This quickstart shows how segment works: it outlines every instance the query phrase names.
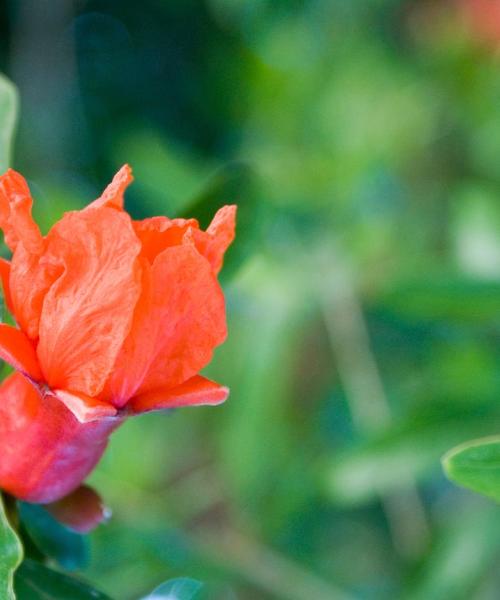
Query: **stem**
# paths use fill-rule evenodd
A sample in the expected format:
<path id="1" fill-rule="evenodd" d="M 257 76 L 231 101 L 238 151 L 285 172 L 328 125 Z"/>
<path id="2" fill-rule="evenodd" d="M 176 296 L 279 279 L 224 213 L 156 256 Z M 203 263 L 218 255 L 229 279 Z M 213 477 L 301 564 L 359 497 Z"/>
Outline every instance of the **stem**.
<path id="1" fill-rule="evenodd" d="M 192 486 L 189 482 L 177 483 L 163 494 L 150 494 L 125 480 L 119 480 L 120 495 L 116 499 L 116 503 L 123 502 L 124 493 L 128 500 L 127 508 L 133 516 L 135 510 L 147 504 L 149 514 L 159 516 L 163 522 L 166 503 L 178 507 L 175 514 L 183 524 L 183 537 L 196 552 L 204 556 L 206 560 L 235 573 L 255 587 L 283 600 L 355 600 L 355 598 L 332 582 L 325 579 L 266 545 L 241 532 L 241 528 L 229 519 L 225 524 L 215 529 L 198 524 L 194 529 L 191 525 L 198 515 L 207 511 L 218 503 L 216 492 L 208 487 L 207 495 L 209 499 L 205 507 L 198 505 L 192 508 Z M 94 473 L 94 480 L 103 477 L 103 486 L 109 483 L 112 473 Z M 201 475 L 195 471 L 190 472 L 188 479 L 195 478 L 198 483 Z M 205 479 L 204 490 L 208 485 Z"/>
<path id="2" fill-rule="evenodd" d="M 0 492 L 1 498 L 2 498 L 6 516 L 11 526 L 15 531 L 17 533 L 19 533 L 19 528 L 20 524 L 18 510 L 17 506 L 17 502 L 15 498 L 9 494 L 5 492 Z"/>
<path id="3" fill-rule="evenodd" d="M 222 534 L 219 530 L 216 534 L 203 534 L 191 538 L 195 546 L 210 558 L 216 558 L 219 563 L 225 564 L 231 569 L 237 572 L 248 581 L 275 596 L 285 600 L 354 600 L 354 598 L 301 566 L 294 561 L 238 532 L 229 529 Z"/>
<path id="4" fill-rule="evenodd" d="M 369 335 L 361 304 L 355 290 L 349 270 L 336 252 L 328 252 L 328 268 L 323 270 L 320 288 L 320 294 L 327 331 L 342 383 L 345 390 L 355 428 L 362 436 L 367 437 L 380 434 L 389 428 L 392 420 L 390 406 L 386 396 L 383 384 L 371 347 Z M 430 536 L 425 512 L 413 476 L 409 473 L 403 483 L 404 490 L 381 495 L 381 499 L 393 537 L 394 545 L 402 555 L 413 558 L 421 554 Z"/>

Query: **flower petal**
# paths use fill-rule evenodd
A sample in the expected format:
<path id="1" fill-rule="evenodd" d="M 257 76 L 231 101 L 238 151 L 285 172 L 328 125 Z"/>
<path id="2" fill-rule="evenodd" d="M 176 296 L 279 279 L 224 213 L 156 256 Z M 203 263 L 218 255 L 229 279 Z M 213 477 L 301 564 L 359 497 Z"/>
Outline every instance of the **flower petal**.
<path id="1" fill-rule="evenodd" d="M 195 228 L 192 228 L 186 233 L 185 240 L 194 244 L 199 252 L 208 260 L 217 275 L 222 268 L 224 255 L 227 249 L 235 238 L 235 229 L 237 205 L 227 205 L 219 209 L 208 228 L 205 232 Z"/>
<path id="2" fill-rule="evenodd" d="M 129 165 L 125 164 L 117 173 L 110 184 L 106 188 L 102 195 L 88 206 L 87 209 L 105 207 L 122 210 L 124 205 L 124 194 L 126 189 L 133 181 L 132 171 Z"/>
<path id="3" fill-rule="evenodd" d="M 14 314 L 19 325 L 31 339 L 37 339 L 40 313 L 44 296 L 57 274 L 47 269 L 40 261 L 45 248 L 45 243 L 38 227 L 31 216 L 32 200 L 29 189 L 25 180 L 19 173 L 9 169 L 5 175 L 0 178 L 0 227 L 4 230 L 6 244 L 14 251 L 11 265 L 9 286 L 10 290 L 9 308 Z M 2 274 L 5 289 L 5 279 Z"/>
<path id="4" fill-rule="evenodd" d="M 5 242 L 13 252 L 21 241 L 29 252 L 40 253 L 43 247 L 43 239 L 39 229 L 31 216 L 32 198 L 26 180 L 16 171 L 9 169 L 0 179 L 0 227 L 4 232 Z"/>
<path id="5" fill-rule="evenodd" d="M 2 285 L 5 302 L 7 308 L 12 314 L 13 310 L 10 289 L 10 281 L 11 265 L 10 261 L 0 257 L 0 277 Z"/>
<path id="6" fill-rule="evenodd" d="M 6 324 L 0 323 L 0 358 L 25 375 L 34 381 L 38 381 L 42 380 L 42 375 L 35 350 L 31 342 L 22 331 Z"/>
<path id="7" fill-rule="evenodd" d="M 106 386 L 107 399 L 117 406 L 123 406 L 132 396 L 156 389 L 174 387 L 194 376 L 210 361 L 214 348 L 223 342 L 226 336 L 225 306 L 222 291 L 207 261 L 190 245 L 168 248 L 158 255 L 151 268 L 149 285 L 143 285 L 143 295 L 137 306 L 131 331 L 118 358 L 110 380 Z"/>
<path id="8" fill-rule="evenodd" d="M 62 265 L 48 264 L 44 259 L 44 255 L 34 254 L 26 250 L 23 244 L 19 244 L 13 256 L 10 273 L 10 283 L 12 310 L 18 324 L 30 339 L 37 340 L 39 336 L 39 325 L 44 299 L 50 287 L 63 272 Z"/>
<path id="9" fill-rule="evenodd" d="M 151 266 L 147 260 L 141 257 L 142 275 L 141 294 L 135 308 L 131 329 L 120 351 L 111 375 L 100 394 L 100 399 L 106 402 L 110 402 L 118 408 L 123 407 L 130 398 L 134 395 L 146 376 L 152 360 L 158 325 L 152 315 L 153 305 L 153 293 L 152 270 Z"/>
<path id="10" fill-rule="evenodd" d="M 53 394 L 70 410 L 80 423 L 85 423 L 97 420 L 106 417 L 114 417 L 117 413 L 116 408 L 109 404 L 83 394 L 74 393 L 63 390 L 53 390 Z"/>
<path id="11" fill-rule="evenodd" d="M 191 378 L 182 384 L 173 388 L 154 390 L 137 396 L 132 399 L 129 404 L 130 409 L 134 414 L 157 410 L 176 408 L 188 406 L 213 405 L 217 405 L 225 401 L 229 394 L 229 389 L 202 376 L 197 375 Z"/>
<path id="12" fill-rule="evenodd" d="M 51 287 L 45 297 L 40 321 L 40 338 L 37 352 L 46 381 L 54 389 L 64 389 L 94 397 L 100 392 L 113 367 L 118 353 L 130 329 L 135 306 L 141 290 L 140 265 L 137 258 L 141 248 L 127 214 L 105 207 L 66 214 L 61 221 L 54 226 L 47 237 L 47 252 L 43 260 L 63 268 L 63 273 Z"/>
<path id="13" fill-rule="evenodd" d="M 156 324 L 157 330 L 153 348 L 154 356 L 139 393 L 162 387 L 179 385 L 196 374 L 211 361 L 214 348 L 225 340 L 227 334 L 224 297 L 220 286 L 206 261 L 191 246 L 178 246 L 164 250 L 156 259 L 152 267 L 153 300 L 152 321 Z"/>
<path id="14" fill-rule="evenodd" d="M 85 534 L 93 530 L 100 524 L 108 519 L 111 513 L 110 509 L 105 507 L 99 494 L 92 488 L 86 485 L 80 485 L 75 491 L 54 503 L 49 504 L 45 506 L 46 510 L 57 520 L 65 526 L 78 533 Z"/>
<path id="15" fill-rule="evenodd" d="M 134 228 L 138 237 L 141 241 L 142 247 L 141 255 L 147 259 L 152 264 L 155 258 L 166 248 L 182 244 L 183 238 L 186 232 L 191 228 L 198 229 L 198 222 L 194 219 L 169 219 L 166 217 L 160 216 L 134 222 Z"/>

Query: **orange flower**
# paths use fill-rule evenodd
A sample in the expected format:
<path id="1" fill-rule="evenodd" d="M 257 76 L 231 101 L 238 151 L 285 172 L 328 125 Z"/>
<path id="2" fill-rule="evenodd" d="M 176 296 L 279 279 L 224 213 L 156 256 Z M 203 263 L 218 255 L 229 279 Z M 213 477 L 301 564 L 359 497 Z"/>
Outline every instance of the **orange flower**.
<path id="1" fill-rule="evenodd" d="M 12 169 L 0 178 L 0 226 L 13 255 L 10 263 L 0 258 L 0 270 L 6 302 L 19 327 L 0 323 L 0 357 L 18 371 L 0 386 L 0 439 L 3 447 L 0 465 L 0 488 L 31 502 L 52 502 L 76 488 L 99 460 L 109 435 L 129 414 L 190 405 L 217 404 L 227 399 L 228 389 L 197 374 L 210 362 L 214 348 L 225 340 L 226 330 L 224 297 L 217 279 L 225 251 L 234 238 L 236 206 L 226 206 L 218 211 L 207 231 L 201 231 L 195 219 L 169 219 L 161 216 L 134 222 L 123 208 L 123 193 L 132 180 L 130 167 L 123 166 L 101 197 L 82 210 L 66 213 L 44 238 L 31 215 L 32 200 L 26 181 Z"/>

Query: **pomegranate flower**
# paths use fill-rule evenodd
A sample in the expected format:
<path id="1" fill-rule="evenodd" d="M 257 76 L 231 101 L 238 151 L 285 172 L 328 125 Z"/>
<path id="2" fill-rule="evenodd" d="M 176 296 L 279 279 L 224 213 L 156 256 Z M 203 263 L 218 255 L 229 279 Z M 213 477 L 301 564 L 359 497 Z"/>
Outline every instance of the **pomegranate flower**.
<path id="1" fill-rule="evenodd" d="M 206 231 L 201 231 L 196 220 L 155 217 L 135 222 L 123 208 L 123 193 L 132 180 L 130 167 L 123 166 L 101 197 L 82 210 L 66 213 L 44 238 L 31 215 L 32 199 L 24 178 L 11 169 L 0 178 L 0 227 L 13 258 L 10 262 L 0 258 L 0 271 L 6 303 L 18 326 L 0 323 L 0 357 L 17 370 L 0 385 L 0 488 L 28 502 L 48 503 L 59 499 L 78 487 L 101 457 L 111 432 L 129 415 L 182 406 L 222 403 L 228 396 L 228 389 L 199 375 L 199 371 L 210 362 L 214 348 L 225 340 L 226 329 L 224 296 L 217 279 L 225 251 L 234 238 L 236 206 L 222 207 Z"/>

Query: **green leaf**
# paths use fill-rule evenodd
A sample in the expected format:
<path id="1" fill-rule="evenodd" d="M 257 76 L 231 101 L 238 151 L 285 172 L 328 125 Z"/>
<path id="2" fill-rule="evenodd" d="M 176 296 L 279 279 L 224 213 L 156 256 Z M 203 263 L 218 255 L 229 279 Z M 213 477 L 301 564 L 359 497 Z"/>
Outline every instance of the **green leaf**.
<path id="1" fill-rule="evenodd" d="M 17 600 L 109 600 L 111 599 L 107 596 L 77 579 L 73 578 L 51 569 L 37 562 L 26 559 L 21 565 L 16 573 L 15 580 L 15 591 Z"/>
<path id="2" fill-rule="evenodd" d="M 228 249 L 224 261 L 224 267 L 221 273 L 222 280 L 228 280 L 239 268 L 244 261 L 251 256 L 259 245 L 259 239 L 262 229 L 262 203 L 258 202 L 259 195 L 254 193 L 256 181 L 254 172 L 246 163 L 234 161 L 222 167 L 211 176 L 202 188 L 183 210 L 183 215 L 187 218 L 197 218 L 204 229 L 208 226 L 218 209 L 227 204 L 234 204 L 238 205 L 237 222 L 237 241 Z"/>
<path id="3" fill-rule="evenodd" d="M 495 571 L 500 539 L 500 525 L 498 517 L 498 507 L 488 503 L 467 502 L 462 505 L 458 504 L 442 519 L 438 520 L 434 533 L 436 542 L 432 544 L 420 567 L 409 581 L 410 585 L 408 592 L 399 597 L 405 600 L 439 600 L 480 598 L 480 594 L 476 594 L 478 582 L 484 583 L 485 575 L 491 570 Z"/>
<path id="4" fill-rule="evenodd" d="M 164 583 L 158 587 L 149 595 L 142 600 L 194 600 L 197 596 L 203 585 L 202 583 L 190 578 L 177 578 Z"/>
<path id="5" fill-rule="evenodd" d="M 449 451 L 443 458 L 443 467 L 449 479 L 462 486 L 500 502 L 500 435 L 471 441 L 463 444 Z"/>
<path id="6" fill-rule="evenodd" d="M 18 108 L 18 98 L 16 90 L 11 82 L 0 74 L 0 174 L 4 172 L 9 166 L 11 161 L 11 152 L 13 139 L 17 120 Z"/>
<path id="7" fill-rule="evenodd" d="M 16 569 L 22 560 L 23 552 L 21 543 L 16 533 L 10 524 L 8 519 L 4 501 L 0 492 L 0 600 L 15 600 L 13 588 L 13 576 Z"/>
<path id="8" fill-rule="evenodd" d="M 452 321 L 462 323 L 489 324 L 498 322 L 498 317 L 500 309 L 500 283 L 496 281 L 484 281 L 465 277 L 459 274 L 447 273 L 427 275 L 423 278 L 408 280 L 400 282 L 382 296 L 380 302 L 386 308 L 397 314 L 413 319 L 425 321 Z"/>
<path id="9" fill-rule="evenodd" d="M 326 481 L 329 494 L 336 503 L 344 505 L 356 505 L 371 502 L 381 493 L 386 493 L 403 488 L 408 476 L 418 481 L 423 481 L 435 472 L 439 471 L 439 461 L 445 451 L 464 439 L 483 434 L 494 434 L 500 429 L 500 422 L 498 412 L 480 405 L 480 399 L 476 397 L 479 414 L 475 414 L 468 406 L 461 407 L 456 403 L 450 406 L 443 399 L 440 403 L 435 399 L 434 405 L 428 412 L 421 407 L 418 414 L 410 412 L 402 423 L 392 425 L 391 430 L 338 451 L 326 470 Z"/>
<path id="10" fill-rule="evenodd" d="M 75 569 L 83 566 L 87 563 L 89 554 L 87 541 L 85 537 L 70 530 L 55 520 L 42 506 L 19 502 L 21 520 L 29 536 L 43 554 L 55 560 L 66 569 Z"/>

